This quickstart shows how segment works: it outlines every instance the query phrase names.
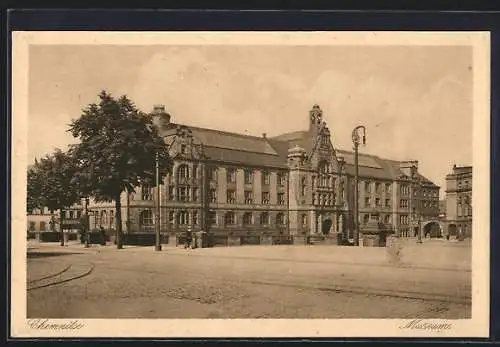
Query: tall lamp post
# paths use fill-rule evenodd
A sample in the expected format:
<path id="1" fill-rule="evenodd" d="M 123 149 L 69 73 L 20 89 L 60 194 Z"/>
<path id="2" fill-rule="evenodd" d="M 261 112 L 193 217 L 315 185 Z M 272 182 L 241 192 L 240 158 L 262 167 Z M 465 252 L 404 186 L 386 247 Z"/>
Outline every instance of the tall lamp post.
<path id="1" fill-rule="evenodd" d="M 343 180 L 342 182 L 343 177 L 342 177 L 344 165 L 345 165 L 345 161 L 344 157 L 340 156 L 338 158 L 338 166 L 339 188 L 336 193 L 337 195 L 337 231 L 342 233 L 343 234 L 343 224 L 340 224 L 340 220 L 342 217 L 343 199 L 342 192 Z M 344 235 L 341 237 L 344 238 Z"/>
<path id="2" fill-rule="evenodd" d="M 159 153 L 156 153 L 155 159 L 155 163 L 156 189 L 156 206 L 155 221 L 156 237 L 155 250 L 157 251 L 161 251 L 162 249 L 161 245 L 160 230 L 160 220 L 161 222 L 160 215 L 160 186 L 159 163 Z"/>
<path id="3" fill-rule="evenodd" d="M 361 129 L 363 133 L 362 140 L 362 144 L 365 145 L 366 143 L 366 129 L 364 125 L 359 125 L 354 128 L 352 132 L 352 140 L 354 145 L 355 157 L 355 185 L 354 189 L 355 193 L 354 205 L 355 209 L 354 224 L 354 233 L 355 245 L 359 247 L 359 194 L 358 190 L 359 190 L 358 184 L 359 178 L 359 172 L 358 153 L 358 149 L 360 144 L 360 140 L 359 131 Z"/>
<path id="4" fill-rule="evenodd" d="M 417 228 L 417 243 L 422 243 L 421 226 L 422 221 L 422 217 L 418 211 L 416 210 L 420 208 L 419 203 L 419 187 L 418 189 L 419 184 L 418 177 L 416 177 L 416 173 L 414 168 L 411 169 L 410 192 L 410 217 L 411 219 L 410 224 L 412 229 L 412 233 L 414 232 L 415 224 Z"/>

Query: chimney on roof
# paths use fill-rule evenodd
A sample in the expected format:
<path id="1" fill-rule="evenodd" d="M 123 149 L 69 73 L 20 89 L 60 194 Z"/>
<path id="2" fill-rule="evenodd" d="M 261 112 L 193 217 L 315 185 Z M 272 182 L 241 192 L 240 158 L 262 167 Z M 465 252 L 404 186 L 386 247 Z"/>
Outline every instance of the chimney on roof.
<path id="1" fill-rule="evenodd" d="M 165 110 L 165 106 L 163 105 L 158 104 L 153 106 L 152 117 L 153 115 L 153 123 L 158 126 L 159 129 L 161 129 L 169 124 L 171 116 Z"/>
<path id="2" fill-rule="evenodd" d="M 412 176 L 412 172 L 418 172 L 418 161 L 414 160 L 410 160 L 408 161 L 404 161 L 400 162 L 400 168 L 403 173 L 407 176 L 410 177 Z"/>

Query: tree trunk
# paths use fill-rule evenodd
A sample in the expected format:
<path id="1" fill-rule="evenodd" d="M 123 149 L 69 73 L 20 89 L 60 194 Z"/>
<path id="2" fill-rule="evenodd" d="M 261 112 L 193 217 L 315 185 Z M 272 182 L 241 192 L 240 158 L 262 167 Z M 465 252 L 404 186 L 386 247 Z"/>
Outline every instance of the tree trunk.
<path id="1" fill-rule="evenodd" d="M 118 194 L 116 198 L 115 197 L 116 218 L 116 239 L 117 249 L 121 249 L 123 248 L 122 239 L 122 228 L 121 207 L 121 194 Z"/>
<path id="2" fill-rule="evenodd" d="M 64 214 L 62 209 L 59 209 L 60 213 L 60 221 L 59 219 L 60 227 L 60 245 L 63 246 L 65 245 L 64 240 L 64 231 L 63 226 L 64 218 Z"/>

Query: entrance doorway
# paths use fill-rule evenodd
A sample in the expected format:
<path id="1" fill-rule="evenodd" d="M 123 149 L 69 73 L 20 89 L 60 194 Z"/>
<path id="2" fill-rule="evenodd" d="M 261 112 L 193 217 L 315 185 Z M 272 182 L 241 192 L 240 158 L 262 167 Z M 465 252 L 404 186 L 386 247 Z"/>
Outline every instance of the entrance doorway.
<path id="1" fill-rule="evenodd" d="M 426 239 L 427 237 L 434 238 L 438 238 L 442 237 L 441 227 L 438 222 L 429 222 L 429 223 L 425 225 L 423 230 L 424 236 Z"/>
<path id="2" fill-rule="evenodd" d="M 333 224 L 331 219 L 325 219 L 322 223 L 322 234 L 326 236 L 330 233 L 330 229 L 332 225 Z"/>
<path id="3" fill-rule="evenodd" d="M 457 236 L 457 228 L 456 224 L 450 224 L 448 227 L 448 233 L 450 237 L 455 236 Z"/>

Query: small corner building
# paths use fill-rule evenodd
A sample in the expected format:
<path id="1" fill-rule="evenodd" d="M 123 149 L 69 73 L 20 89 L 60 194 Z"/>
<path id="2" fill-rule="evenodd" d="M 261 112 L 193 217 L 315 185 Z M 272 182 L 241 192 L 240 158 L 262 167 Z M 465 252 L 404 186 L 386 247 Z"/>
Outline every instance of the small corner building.
<path id="1" fill-rule="evenodd" d="M 252 136 L 175 123 L 162 104 L 153 108 L 154 120 L 167 144 L 166 150 L 173 159 L 173 165 L 160 187 L 160 229 L 163 235 L 179 235 L 189 230 L 202 230 L 217 236 L 240 236 L 279 235 L 298 239 L 307 236 L 332 236 L 339 240 L 353 239 L 354 203 L 354 152 L 336 149 L 331 142 L 332 133 L 323 119 L 323 112 L 318 104 L 304 114 L 305 129 L 272 137 L 266 135 Z M 418 172 L 418 161 L 397 161 L 359 152 L 359 220 L 361 233 L 373 215 L 394 235 L 410 238 L 417 237 L 419 226 L 411 221 L 419 219 L 425 236 L 442 237 L 442 229 L 439 222 L 439 187 Z M 126 234 L 139 233 L 154 233 L 156 197 L 155 187 L 141 186 L 134 193 L 122 195 L 122 209 L 123 229 Z M 90 200 L 90 229 L 114 229 L 114 203 L 97 203 Z M 75 206 L 67 212 L 81 210 L 82 206 Z M 416 217 L 410 218 L 411 210 Z"/>

